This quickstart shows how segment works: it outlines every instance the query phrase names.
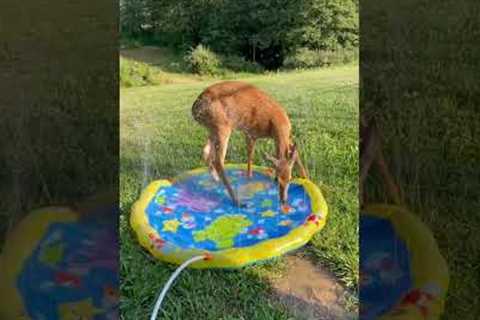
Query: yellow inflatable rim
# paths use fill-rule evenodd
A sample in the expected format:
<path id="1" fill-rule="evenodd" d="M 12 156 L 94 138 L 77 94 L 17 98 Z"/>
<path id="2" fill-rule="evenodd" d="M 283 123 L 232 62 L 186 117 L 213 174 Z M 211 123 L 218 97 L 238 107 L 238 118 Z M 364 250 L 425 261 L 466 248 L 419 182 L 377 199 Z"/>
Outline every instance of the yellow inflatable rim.
<path id="1" fill-rule="evenodd" d="M 303 186 L 310 198 L 313 212 L 317 218 L 315 222 L 307 221 L 304 225 L 293 230 L 283 237 L 267 240 L 252 246 L 243 248 L 233 248 L 216 251 L 208 251 L 196 249 L 180 250 L 170 253 L 165 253 L 155 249 L 155 239 L 159 238 L 158 232 L 149 225 L 146 209 L 159 187 L 172 185 L 170 180 L 158 180 L 149 184 L 142 193 L 138 201 L 133 205 L 130 219 L 130 223 L 137 236 L 139 243 L 155 257 L 163 261 L 175 264 L 180 264 L 192 257 L 207 253 L 211 259 L 196 262 L 191 265 L 192 268 L 238 268 L 256 262 L 278 257 L 287 252 L 298 248 L 306 244 L 316 232 L 320 231 L 325 226 L 328 210 L 326 202 L 318 187 L 307 179 L 294 179 L 292 182 Z M 199 168 L 185 173 L 179 176 L 174 180 L 180 180 L 187 177 L 207 172 L 208 168 Z M 271 175 L 272 169 L 253 165 L 253 170 L 260 173 Z M 231 169 L 246 169 L 246 165 L 230 164 L 225 167 Z"/>
<path id="2" fill-rule="evenodd" d="M 436 242 L 431 232 L 428 228 L 418 217 L 402 207 L 398 206 L 382 204 L 372 204 L 362 210 L 362 214 L 388 219 L 391 223 L 396 233 L 404 242 L 410 254 L 410 266 L 412 274 L 413 290 L 418 292 L 420 298 L 413 303 L 400 303 L 389 312 L 378 319 L 385 320 L 412 320 L 439 319 L 444 309 L 444 305 L 449 283 L 449 277 L 447 264 L 440 252 Z M 435 294 L 430 295 L 432 288 L 436 288 Z"/>

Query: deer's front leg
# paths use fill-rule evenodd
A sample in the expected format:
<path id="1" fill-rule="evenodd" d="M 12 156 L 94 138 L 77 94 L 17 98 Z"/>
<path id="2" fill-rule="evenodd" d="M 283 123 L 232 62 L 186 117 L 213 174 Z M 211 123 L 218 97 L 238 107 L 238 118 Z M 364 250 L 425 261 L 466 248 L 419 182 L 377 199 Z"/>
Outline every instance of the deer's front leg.
<path id="1" fill-rule="evenodd" d="M 251 178 L 253 175 L 252 167 L 253 159 L 255 144 L 256 140 L 252 138 L 247 136 L 246 141 L 247 139 L 247 154 L 248 158 L 247 163 L 247 177 Z"/>

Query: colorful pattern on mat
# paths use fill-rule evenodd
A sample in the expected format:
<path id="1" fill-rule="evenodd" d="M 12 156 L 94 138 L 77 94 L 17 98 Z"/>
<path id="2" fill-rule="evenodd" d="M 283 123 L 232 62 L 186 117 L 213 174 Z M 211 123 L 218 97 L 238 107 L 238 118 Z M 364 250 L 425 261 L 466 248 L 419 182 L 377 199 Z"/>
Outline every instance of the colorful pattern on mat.
<path id="1" fill-rule="evenodd" d="M 391 310 L 412 288 L 412 283 L 409 253 L 405 244 L 396 234 L 390 222 L 386 219 L 378 218 L 361 214 L 360 225 L 360 301 L 362 301 L 360 308 L 360 319 L 365 320 L 376 319 L 381 315 Z"/>
<path id="2" fill-rule="evenodd" d="M 97 320 L 112 319 L 118 319 L 118 290 L 119 286 L 118 271 L 118 245 L 117 236 L 107 230 L 112 230 L 111 226 L 102 227 L 97 223 L 84 223 L 52 223 L 32 254 L 24 263 L 24 267 L 18 278 L 17 285 L 24 302 L 27 312 L 32 319 L 39 320 L 56 320 L 93 319 Z"/>
<path id="3" fill-rule="evenodd" d="M 282 237 L 307 221 L 312 211 L 310 200 L 308 195 L 302 186 L 294 183 L 290 184 L 288 196 L 288 206 L 281 208 L 278 198 L 278 187 L 270 176 L 255 171 L 252 178 L 246 178 L 245 170 L 229 169 L 225 172 L 245 208 L 235 208 L 222 183 L 215 182 L 208 172 L 188 177 L 174 183 L 170 186 L 159 188 L 146 210 L 150 225 L 157 231 L 161 239 L 177 248 L 183 249 L 192 248 L 213 251 L 251 246 L 268 239 Z"/>

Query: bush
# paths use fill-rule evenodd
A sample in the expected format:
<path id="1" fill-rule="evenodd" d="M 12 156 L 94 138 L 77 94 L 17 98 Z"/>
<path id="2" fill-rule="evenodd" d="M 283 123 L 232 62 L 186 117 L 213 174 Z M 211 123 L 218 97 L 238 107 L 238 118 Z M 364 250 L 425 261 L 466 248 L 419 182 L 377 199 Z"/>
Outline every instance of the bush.
<path id="1" fill-rule="evenodd" d="M 125 87 L 129 87 L 151 85 L 159 84 L 161 79 L 160 71 L 154 69 L 146 63 L 142 63 L 123 58 L 120 58 L 120 86 Z"/>
<path id="2" fill-rule="evenodd" d="M 321 60 L 319 59 L 319 55 L 317 51 L 310 50 L 306 48 L 302 48 L 296 51 L 293 55 L 287 56 L 284 62 L 284 67 L 291 69 L 296 69 L 311 68 L 319 66 L 322 66 Z"/>
<path id="3" fill-rule="evenodd" d="M 215 75 L 219 73 L 219 69 L 221 62 L 220 58 L 213 52 L 206 47 L 200 44 L 195 48 L 188 51 L 185 57 L 185 60 L 191 72 L 201 75 Z"/>
<path id="4" fill-rule="evenodd" d="M 350 63 L 358 59 L 358 54 L 357 50 L 351 49 L 340 49 L 336 51 L 314 50 L 306 48 L 301 48 L 291 55 L 286 58 L 284 63 L 284 67 L 290 69 L 303 69 L 319 67 L 323 67 L 333 65 L 345 64 Z"/>

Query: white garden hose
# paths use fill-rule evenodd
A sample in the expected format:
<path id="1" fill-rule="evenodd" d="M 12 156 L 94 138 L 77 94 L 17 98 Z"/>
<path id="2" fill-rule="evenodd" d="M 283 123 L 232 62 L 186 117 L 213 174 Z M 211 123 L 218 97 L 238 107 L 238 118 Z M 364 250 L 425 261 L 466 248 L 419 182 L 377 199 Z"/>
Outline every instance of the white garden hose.
<path id="1" fill-rule="evenodd" d="M 150 320 L 156 320 L 158 312 L 159 312 L 161 304 L 167 292 L 171 286 L 172 284 L 181 272 L 190 264 L 197 261 L 202 260 L 206 260 L 210 259 L 210 255 L 199 255 L 201 256 L 196 256 L 186 261 L 176 269 L 176 270 L 169 279 L 162 290 L 156 302 L 154 309 L 150 318 Z"/>

